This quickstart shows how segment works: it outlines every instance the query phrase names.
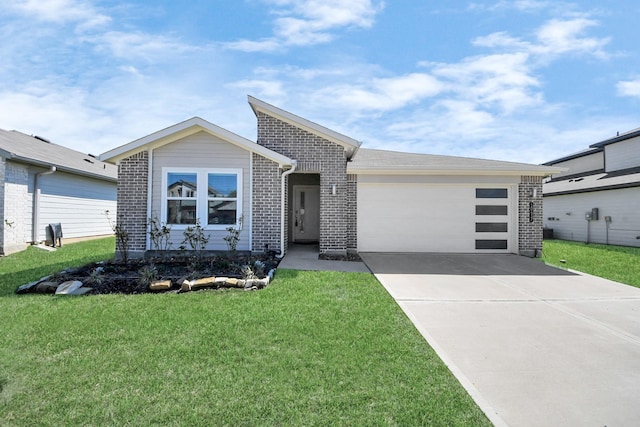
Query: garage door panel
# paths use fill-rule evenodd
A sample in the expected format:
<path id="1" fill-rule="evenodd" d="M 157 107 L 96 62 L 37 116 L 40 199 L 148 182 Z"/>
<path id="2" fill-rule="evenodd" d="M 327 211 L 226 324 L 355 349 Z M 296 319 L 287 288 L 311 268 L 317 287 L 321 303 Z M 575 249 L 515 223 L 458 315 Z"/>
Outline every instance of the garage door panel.
<path id="1" fill-rule="evenodd" d="M 358 184 L 358 246 L 360 251 L 379 252 L 478 252 L 476 240 L 486 240 L 479 247 L 500 245 L 494 241 L 508 239 L 512 232 L 511 215 L 496 215 L 476 216 L 476 204 L 500 204 L 509 206 L 509 199 L 496 200 L 488 199 L 476 200 L 476 186 L 420 184 L 367 184 Z M 507 223 L 507 233 L 476 232 L 476 222 L 489 223 Z M 492 227 L 484 225 L 484 229 Z"/>

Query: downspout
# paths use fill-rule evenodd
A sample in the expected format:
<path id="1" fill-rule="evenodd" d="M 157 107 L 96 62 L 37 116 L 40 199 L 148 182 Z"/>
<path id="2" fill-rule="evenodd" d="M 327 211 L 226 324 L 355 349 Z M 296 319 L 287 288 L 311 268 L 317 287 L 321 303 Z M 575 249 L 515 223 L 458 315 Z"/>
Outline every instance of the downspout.
<path id="1" fill-rule="evenodd" d="M 32 244 L 38 244 L 38 229 L 40 213 L 40 197 L 39 178 L 42 176 L 49 175 L 55 173 L 57 169 L 56 166 L 51 166 L 49 171 L 42 172 L 35 174 L 34 179 L 33 203 L 32 222 Z"/>
<path id="2" fill-rule="evenodd" d="M 296 160 L 293 160 L 291 169 L 288 170 L 282 173 L 281 178 L 281 219 L 280 242 L 280 254 L 276 255 L 277 258 L 280 259 L 284 257 L 285 253 L 284 249 L 285 245 L 285 192 L 286 190 L 285 185 L 287 176 L 292 173 L 296 170 L 297 162 Z"/>

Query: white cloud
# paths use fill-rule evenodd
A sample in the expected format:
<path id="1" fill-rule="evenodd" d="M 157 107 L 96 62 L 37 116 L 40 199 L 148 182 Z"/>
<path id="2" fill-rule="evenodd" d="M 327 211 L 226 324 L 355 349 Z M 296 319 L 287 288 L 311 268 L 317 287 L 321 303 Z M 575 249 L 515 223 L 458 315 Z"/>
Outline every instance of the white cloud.
<path id="1" fill-rule="evenodd" d="M 531 42 L 514 37 L 505 32 L 498 32 L 474 39 L 472 43 L 477 46 L 493 48 L 504 48 L 534 55 L 544 60 L 554 59 L 562 55 L 571 54 L 581 54 L 605 59 L 609 56 L 605 50 L 605 46 L 610 42 L 609 38 L 584 37 L 586 29 L 599 25 L 597 21 L 582 17 L 568 19 L 550 19 L 535 31 L 535 40 Z"/>
<path id="2" fill-rule="evenodd" d="M 150 34 L 141 32 L 128 32 L 110 31 L 95 36 L 83 38 L 84 40 L 89 41 L 95 45 L 97 50 L 107 50 L 109 54 L 116 58 L 121 58 L 138 60 L 143 59 L 147 61 L 168 61 L 168 58 L 195 52 L 202 51 L 205 49 L 182 43 L 178 40 L 167 36 Z"/>
<path id="3" fill-rule="evenodd" d="M 634 80 L 622 81 L 618 82 L 616 86 L 618 95 L 623 96 L 635 97 L 640 98 L 640 78 Z"/>
<path id="4" fill-rule="evenodd" d="M 375 78 L 360 84 L 339 84 L 320 89 L 313 94 L 313 101 L 319 105 L 330 105 L 335 108 L 362 111 L 384 111 L 397 109 L 436 95 L 442 91 L 442 85 L 435 77 L 422 73 L 413 73 L 407 75 L 389 78 Z"/>
<path id="5" fill-rule="evenodd" d="M 110 17 L 101 13 L 92 5 L 86 1 L 76 0 L 14 0 L 10 2 L 9 7 L 15 11 L 40 21 L 51 22 L 60 24 L 69 23 L 77 23 L 80 29 L 88 29 L 106 24 L 112 21 Z"/>
<path id="6" fill-rule="evenodd" d="M 335 31 L 345 28 L 369 28 L 373 24 L 375 16 L 384 8 L 383 3 L 372 0 L 352 0 L 348 1 L 336 0 L 263 0 L 267 3 L 276 6 L 271 12 L 278 17 L 274 21 L 273 36 L 256 40 L 243 39 L 238 41 L 223 44 L 229 49 L 251 52 L 272 52 L 287 46 L 307 46 L 330 42 L 335 36 Z"/>

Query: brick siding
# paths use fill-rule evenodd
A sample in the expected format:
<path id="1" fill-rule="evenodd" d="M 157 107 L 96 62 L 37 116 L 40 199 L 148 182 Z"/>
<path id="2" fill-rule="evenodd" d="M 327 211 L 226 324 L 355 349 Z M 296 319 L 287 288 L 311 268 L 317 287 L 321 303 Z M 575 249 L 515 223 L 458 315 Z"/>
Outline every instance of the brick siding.
<path id="1" fill-rule="evenodd" d="M 519 195 L 519 204 L 518 208 L 519 222 L 519 253 L 534 256 L 541 256 L 543 235 L 542 237 L 543 220 L 542 177 L 537 176 L 522 176 L 518 189 Z M 535 189 L 537 197 L 531 197 Z"/>
<path id="2" fill-rule="evenodd" d="M 252 203 L 252 246 L 251 250 L 254 252 L 262 252 L 266 249 L 280 251 L 280 246 L 281 206 L 280 208 L 281 182 L 280 173 L 278 164 L 272 161 L 254 153 L 253 156 L 253 175 L 252 182 L 253 186 Z"/>
<path id="3" fill-rule="evenodd" d="M 147 229 L 148 166 L 148 153 L 143 151 L 120 161 L 118 167 L 118 181 L 117 192 L 118 196 L 117 213 L 117 221 L 129 235 L 129 253 L 131 257 L 141 256 L 146 250 Z"/>
<path id="4" fill-rule="evenodd" d="M 257 112 L 258 126 L 257 143 L 299 162 L 298 172 L 312 172 L 320 174 L 320 253 L 347 253 L 347 210 L 348 190 L 346 169 L 347 161 L 344 147 L 261 112 Z M 279 206 L 277 218 L 256 217 L 254 203 L 254 218 L 253 229 L 254 249 L 263 244 L 257 235 L 263 227 L 270 227 L 268 221 L 280 222 Z M 267 166 L 261 162 L 254 162 L 254 176 L 270 172 L 259 170 Z M 269 190 L 262 188 L 270 194 L 281 191 L 279 179 L 277 184 L 264 183 L 273 187 Z M 280 196 L 271 198 L 273 204 L 280 204 Z M 288 215 L 285 215 L 285 234 L 288 227 Z M 336 185 L 336 195 L 332 194 L 332 185 Z M 275 205 L 267 210 L 275 212 Z M 258 195 L 254 185 L 254 198 Z M 286 235 L 285 242 L 289 239 Z"/>

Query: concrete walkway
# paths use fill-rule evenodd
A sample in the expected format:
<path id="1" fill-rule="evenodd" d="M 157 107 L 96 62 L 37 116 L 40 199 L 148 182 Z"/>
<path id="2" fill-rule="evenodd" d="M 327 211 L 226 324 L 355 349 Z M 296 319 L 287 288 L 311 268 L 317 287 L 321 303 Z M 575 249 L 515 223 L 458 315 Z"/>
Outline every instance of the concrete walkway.
<path id="1" fill-rule="evenodd" d="M 526 426 L 640 426 L 640 289 L 584 274 L 576 274 L 546 266 L 539 261 L 511 255 L 390 254 L 361 254 L 364 261 L 434 349 L 495 425 Z"/>
<path id="2" fill-rule="evenodd" d="M 303 270 L 320 271 L 360 272 L 369 273 L 371 272 L 363 262 L 347 261 L 322 260 L 318 259 L 319 251 L 319 246 L 316 244 L 290 244 L 285 256 L 279 264 L 278 268 Z"/>

